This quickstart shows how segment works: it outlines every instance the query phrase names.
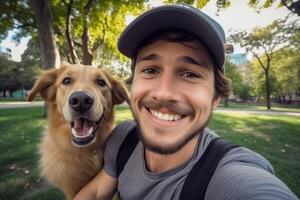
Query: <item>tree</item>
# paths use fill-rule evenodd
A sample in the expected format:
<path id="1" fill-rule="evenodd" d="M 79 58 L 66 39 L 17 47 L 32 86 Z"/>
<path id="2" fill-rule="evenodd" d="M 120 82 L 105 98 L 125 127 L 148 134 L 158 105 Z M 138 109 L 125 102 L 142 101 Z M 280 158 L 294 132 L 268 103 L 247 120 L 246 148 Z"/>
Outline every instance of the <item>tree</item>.
<path id="1" fill-rule="evenodd" d="M 285 7 L 293 13 L 298 14 L 296 15 L 300 16 L 300 0 L 282 0 L 278 1 L 274 0 L 248 0 L 248 3 L 250 7 L 256 8 L 260 10 L 261 9 L 268 8 L 275 4 L 277 4 L 277 7 L 281 7 L 283 6 Z M 221 9 L 229 7 L 231 3 L 231 0 L 218 0 L 217 3 L 218 8 Z"/>
<path id="2" fill-rule="evenodd" d="M 102 52 L 102 56 L 108 52 L 108 54 L 114 53 L 119 56 L 116 50 L 116 42 L 119 35 L 126 25 L 126 15 L 131 14 L 137 14 L 144 10 L 144 1 L 139 0 L 133 1 L 124 0 L 118 1 L 99 1 L 95 0 L 81 1 L 77 1 L 69 0 L 68 2 L 64 1 L 53 1 L 53 9 L 56 13 L 56 22 L 55 26 L 58 33 L 65 33 L 63 34 L 57 34 L 61 41 L 65 41 L 65 37 L 67 39 L 68 53 L 67 55 L 70 62 L 77 63 L 80 59 L 83 64 L 92 64 L 96 52 Z"/>
<path id="3" fill-rule="evenodd" d="M 271 108 L 270 101 L 270 74 L 269 76 L 271 66 L 271 62 L 273 58 L 273 53 L 275 49 L 286 42 L 288 38 L 288 34 L 286 30 L 286 26 L 285 25 L 286 19 L 281 20 L 276 20 L 271 24 L 265 27 L 261 28 L 254 28 L 252 32 L 248 33 L 245 31 L 239 32 L 230 36 L 230 41 L 235 43 L 239 43 L 243 47 L 245 47 L 247 51 L 252 53 L 254 57 L 258 62 L 260 66 L 264 73 L 265 81 L 265 94 L 267 110 Z M 264 55 L 266 59 L 262 61 L 260 54 Z"/>
<path id="4" fill-rule="evenodd" d="M 244 81 L 240 71 L 238 69 L 236 65 L 226 60 L 225 65 L 225 74 L 231 81 L 232 92 L 234 96 L 244 100 L 247 100 L 250 96 L 250 87 Z"/>
<path id="5" fill-rule="evenodd" d="M 38 37 L 40 41 L 42 55 L 43 65 L 46 69 L 52 67 L 58 67 L 60 59 L 58 51 L 55 44 L 55 41 L 52 29 L 52 24 L 51 11 L 48 4 L 48 0 L 29 0 L 28 2 L 24 0 L 21 1 L 17 0 L 5 0 L 0 2 L 0 8 L 1 13 L 0 18 L 0 39 L 4 39 L 7 35 L 10 30 L 14 30 L 13 38 L 18 42 L 22 37 L 30 35 L 34 38 Z"/>
<path id="6" fill-rule="evenodd" d="M 6 1 L 0 3 L 1 9 L 3 5 L 3 9 L 4 14 L 0 15 L 0 25 L 4 25 L 0 29 L 0 37 L 5 38 L 10 30 L 15 30 L 14 38 L 18 40 L 27 34 L 33 38 L 39 36 L 42 55 L 44 65 L 51 61 L 56 65 L 59 55 L 56 47 L 56 43 L 60 47 L 61 53 L 69 62 L 74 63 L 92 64 L 95 52 L 99 50 L 105 54 L 105 50 L 112 49 L 115 54 L 120 57 L 116 50 L 116 42 L 121 30 L 126 26 L 126 14 L 136 14 L 143 10 L 145 1 L 139 0 L 130 1 L 126 0 L 117 1 L 81 0 L 76 1 L 70 0 L 54 0 L 50 1 L 46 0 L 34 0 L 24 1 L 12 0 Z M 8 22 L 4 21 L 8 18 Z"/>
<path id="7" fill-rule="evenodd" d="M 4 92 L 3 93 L 2 96 L 5 97 L 6 97 L 6 90 L 8 90 L 10 91 L 15 89 L 16 88 L 16 84 L 13 82 L 15 78 L 16 77 L 14 73 L 11 73 L 14 71 L 12 70 L 16 68 L 16 63 L 10 60 L 3 56 L 0 56 L 0 91 Z"/>
<path id="8" fill-rule="evenodd" d="M 286 47 L 274 52 L 274 58 L 272 64 L 274 67 L 274 76 L 276 80 L 276 90 L 277 96 L 279 96 L 281 102 L 285 102 L 285 96 L 288 96 L 290 101 L 291 99 L 292 94 L 296 94 L 299 91 L 300 87 L 300 60 L 299 55 L 298 53 L 300 49 L 295 49 L 288 47 Z"/>
<path id="9" fill-rule="evenodd" d="M 262 99 L 266 100 L 266 82 L 264 70 L 262 70 L 262 68 L 259 62 L 256 58 L 254 58 L 250 66 L 251 66 L 249 72 L 250 77 L 250 81 L 251 89 L 253 93 L 258 99 Z M 276 94 L 276 84 L 277 86 L 276 80 L 274 76 L 274 65 L 273 67 L 269 69 L 268 78 L 268 79 L 271 84 L 269 84 L 269 89 L 270 96 Z M 267 59 L 263 54 L 260 58 L 260 60 L 264 63 L 265 63 Z"/>
<path id="10" fill-rule="evenodd" d="M 249 6 L 260 10 L 266 8 L 268 8 L 275 4 L 279 7 L 285 6 L 283 7 L 285 7 L 293 13 L 298 14 L 296 15 L 300 16 L 300 0 L 282 0 L 278 1 L 274 0 L 248 0 L 248 4 Z M 192 4 L 200 8 L 204 7 L 210 0 L 166 0 L 163 2 L 172 3 L 181 3 Z M 228 8 L 231 4 L 233 0 L 217 0 L 216 2 L 216 6 L 217 6 L 219 10 Z"/>
<path id="11" fill-rule="evenodd" d="M 37 75 L 42 68 L 41 62 L 41 54 L 36 41 L 30 40 L 28 44 L 28 48 L 27 48 L 22 56 L 22 61 L 18 63 L 7 59 L 6 57 L 0 56 L 0 89 L 3 93 L 2 96 L 6 97 L 6 91 L 11 92 L 20 89 L 27 89 L 27 90 L 31 88 L 34 82 Z"/>
<path id="12" fill-rule="evenodd" d="M 59 67 L 60 65 L 60 55 L 59 53 L 56 45 L 54 33 L 52 27 L 52 13 L 50 8 L 49 7 L 49 1 L 47 0 L 29 0 L 29 4 L 31 9 L 32 9 L 35 16 L 35 19 L 37 27 L 38 35 L 40 43 L 40 47 L 42 55 L 42 60 L 44 68 L 47 69 L 54 67 Z"/>
<path id="13" fill-rule="evenodd" d="M 19 63 L 17 63 L 18 71 L 19 71 L 23 72 L 19 74 L 19 78 L 21 85 L 21 89 L 27 89 L 27 90 L 31 89 L 37 76 L 42 69 L 42 65 L 41 52 L 39 47 L 38 42 L 32 39 L 28 41 L 27 48 L 25 51 L 22 56 L 22 61 Z"/>

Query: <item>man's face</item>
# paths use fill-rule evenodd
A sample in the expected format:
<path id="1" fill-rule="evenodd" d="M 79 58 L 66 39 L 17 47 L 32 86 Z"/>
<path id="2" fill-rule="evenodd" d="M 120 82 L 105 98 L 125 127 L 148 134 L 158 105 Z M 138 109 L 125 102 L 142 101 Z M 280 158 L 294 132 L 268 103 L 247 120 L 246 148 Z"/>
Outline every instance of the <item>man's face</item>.
<path id="1" fill-rule="evenodd" d="M 137 55 L 131 94 L 131 106 L 135 117 L 141 129 L 141 137 L 144 144 L 147 148 L 157 153 L 164 154 L 168 154 L 176 152 L 186 145 L 199 134 L 208 121 L 213 108 L 217 106 L 218 102 L 214 97 L 214 80 L 213 63 L 208 52 L 200 42 L 194 41 L 182 43 L 175 43 L 162 40 L 159 40 L 139 50 Z"/>

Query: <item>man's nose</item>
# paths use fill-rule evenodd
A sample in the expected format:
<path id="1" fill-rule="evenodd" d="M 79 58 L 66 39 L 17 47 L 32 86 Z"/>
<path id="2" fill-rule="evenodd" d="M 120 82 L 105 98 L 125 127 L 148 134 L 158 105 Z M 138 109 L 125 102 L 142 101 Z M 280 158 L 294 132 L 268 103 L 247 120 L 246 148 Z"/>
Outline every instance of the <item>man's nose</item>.
<path id="1" fill-rule="evenodd" d="M 155 89 L 154 87 L 152 93 L 152 98 L 153 98 L 159 101 L 178 101 L 180 97 L 180 92 L 178 86 L 177 88 L 176 78 L 169 74 L 163 74 L 157 82 Z"/>

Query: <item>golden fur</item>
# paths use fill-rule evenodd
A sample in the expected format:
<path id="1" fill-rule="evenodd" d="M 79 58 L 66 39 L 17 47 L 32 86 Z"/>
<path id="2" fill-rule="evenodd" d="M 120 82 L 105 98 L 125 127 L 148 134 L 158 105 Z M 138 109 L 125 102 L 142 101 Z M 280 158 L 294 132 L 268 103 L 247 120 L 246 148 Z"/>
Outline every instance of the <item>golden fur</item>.
<path id="1" fill-rule="evenodd" d="M 28 97 L 28 101 L 32 101 L 38 93 L 47 102 L 48 108 L 48 124 L 45 129 L 39 149 L 41 156 L 40 162 L 41 170 L 41 174 L 52 184 L 62 189 L 68 199 L 73 199 L 77 192 L 93 178 L 102 166 L 103 152 L 105 142 L 113 127 L 114 117 L 113 106 L 129 100 L 125 87 L 108 73 L 102 70 L 88 66 L 79 65 L 71 66 L 70 64 L 64 63 L 59 69 L 53 69 L 43 72 L 36 82 Z M 95 121 L 99 119 L 102 114 L 103 118 L 101 125 L 92 143 L 81 147 L 72 143 L 71 122 L 75 120 L 76 114 L 70 107 L 69 98 L 76 91 L 80 91 L 88 92 L 94 99 L 94 103 L 89 110 L 87 116 Z M 106 84 L 104 87 L 99 84 L 98 80 L 103 80 Z"/>

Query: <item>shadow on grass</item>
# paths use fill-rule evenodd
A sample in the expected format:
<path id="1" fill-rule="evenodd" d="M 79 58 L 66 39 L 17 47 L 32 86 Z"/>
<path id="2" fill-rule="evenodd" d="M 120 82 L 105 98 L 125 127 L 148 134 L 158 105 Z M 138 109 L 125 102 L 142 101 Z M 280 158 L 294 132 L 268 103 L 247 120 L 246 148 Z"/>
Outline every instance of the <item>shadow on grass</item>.
<path id="1" fill-rule="evenodd" d="M 5 109 L 1 110 L 0 119 L 0 149 L 1 153 L 0 162 L 0 200 L 17 199 L 64 199 L 64 195 L 57 189 L 50 186 L 39 177 L 37 145 L 39 143 L 42 130 L 45 123 L 46 119 L 42 117 L 43 113 L 43 108 L 21 108 L 19 109 Z"/>

